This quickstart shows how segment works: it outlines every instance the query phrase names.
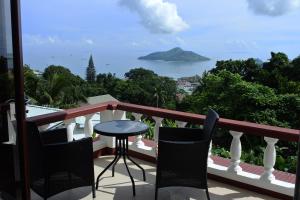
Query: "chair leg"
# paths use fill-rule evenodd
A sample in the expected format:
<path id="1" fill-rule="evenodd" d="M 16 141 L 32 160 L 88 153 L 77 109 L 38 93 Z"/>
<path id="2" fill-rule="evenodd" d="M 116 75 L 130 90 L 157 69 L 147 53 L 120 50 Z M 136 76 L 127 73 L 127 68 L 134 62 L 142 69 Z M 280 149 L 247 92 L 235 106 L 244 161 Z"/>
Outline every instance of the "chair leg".
<path id="1" fill-rule="evenodd" d="M 158 189 L 159 188 L 155 187 L 155 200 L 157 200 L 158 196 Z"/>
<path id="2" fill-rule="evenodd" d="M 92 193 L 93 199 L 96 198 L 95 185 L 94 183 L 92 186 Z"/>
<path id="3" fill-rule="evenodd" d="M 207 200 L 210 200 L 209 191 L 208 193 L 208 188 L 206 188 L 206 192 Z"/>

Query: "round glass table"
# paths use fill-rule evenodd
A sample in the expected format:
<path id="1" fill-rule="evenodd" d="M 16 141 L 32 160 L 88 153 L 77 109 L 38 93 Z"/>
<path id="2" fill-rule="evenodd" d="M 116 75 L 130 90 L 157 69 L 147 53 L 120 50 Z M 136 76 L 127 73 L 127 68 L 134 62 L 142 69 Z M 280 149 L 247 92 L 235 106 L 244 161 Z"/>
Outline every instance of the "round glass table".
<path id="1" fill-rule="evenodd" d="M 129 157 L 128 152 L 128 137 L 138 135 L 144 134 L 148 131 L 149 127 L 145 124 L 141 122 L 128 120 L 113 120 L 115 121 L 110 121 L 97 124 L 94 127 L 94 131 L 99 134 L 106 136 L 116 137 L 115 144 L 115 156 L 113 160 L 98 176 L 96 182 L 96 188 L 98 189 L 100 177 L 112 166 L 112 176 L 114 176 L 115 166 L 121 157 L 123 158 L 127 171 L 132 183 L 133 193 L 135 197 L 135 184 L 133 178 L 127 165 L 126 158 L 142 170 L 143 176 L 143 180 L 146 180 L 145 172 L 143 168 L 131 158 Z"/>

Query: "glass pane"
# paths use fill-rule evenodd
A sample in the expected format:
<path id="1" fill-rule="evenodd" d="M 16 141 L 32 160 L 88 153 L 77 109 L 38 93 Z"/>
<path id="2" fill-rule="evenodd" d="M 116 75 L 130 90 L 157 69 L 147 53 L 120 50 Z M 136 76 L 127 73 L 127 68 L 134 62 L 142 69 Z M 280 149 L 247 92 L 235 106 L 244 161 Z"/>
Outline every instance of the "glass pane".
<path id="1" fill-rule="evenodd" d="M 11 17 L 10 0 L 1 0 L 0 3 L 0 158 L 1 162 L 0 171 L 0 199 L 16 199 L 15 174 L 15 169 L 14 162 L 15 158 L 14 152 L 16 147 L 15 144 L 15 132 L 12 119 L 11 110 L 15 111 L 14 110 L 14 106 L 10 104 L 10 100 L 14 98 L 14 88 L 13 61 L 12 40 L 11 21 Z"/>

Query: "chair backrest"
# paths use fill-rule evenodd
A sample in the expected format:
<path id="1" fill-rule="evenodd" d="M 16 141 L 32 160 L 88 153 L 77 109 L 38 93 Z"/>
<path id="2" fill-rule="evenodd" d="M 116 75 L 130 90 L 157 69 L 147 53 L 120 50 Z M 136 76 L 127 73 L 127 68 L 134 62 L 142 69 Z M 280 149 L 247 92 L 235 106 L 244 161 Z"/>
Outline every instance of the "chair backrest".
<path id="1" fill-rule="evenodd" d="M 26 124 L 27 128 L 28 143 L 29 153 L 29 161 L 30 165 L 29 165 L 31 180 L 31 182 L 38 180 L 42 177 L 43 177 L 44 172 L 43 159 L 43 154 L 41 138 L 39 132 L 38 128 L 35 123 L 31 122 L 27 122 Z"/>
<path id="2" fill-rule="evenodd" d="M 204 129 L 194 128 L 177 128 L 161 127 L 159 131 L 158 151 L 157 166 L 157 174 L 156 185 L 158 188 L 172 186 L 180 186 L 195 187 L 205 189 L 207 186 L 207 160 L 209 147 L 212 136 L 215 130 L 215 125 L 219 118 L 218 114 L 212 110 L 210 110 L 206 118 L 204 125 Z"/>
<path id="3" fill-rule="evenodd" d="M 219 119 L 219 115 L 214 111 L 215 110 L 209 109 L 208 114 L 207 113 L 206 118 L 204 122 L 203 134 L 204 134 L 206 138 L 211 139 L 213 134 L 215 131 L 216 123 Z"/>

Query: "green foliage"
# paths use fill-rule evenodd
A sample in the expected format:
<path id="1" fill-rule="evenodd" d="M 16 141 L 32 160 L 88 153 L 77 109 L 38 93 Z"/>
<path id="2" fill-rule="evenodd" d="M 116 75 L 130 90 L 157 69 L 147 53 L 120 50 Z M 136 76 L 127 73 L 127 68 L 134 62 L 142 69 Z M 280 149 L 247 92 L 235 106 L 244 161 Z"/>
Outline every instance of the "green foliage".
<path id="1" fill-rule="evenodd" d="M 151 60 L 155 60 L 174 61 L 182 61 L 189 62 L 200 61 L 204 61 L 209 60 L 209 58 L 199 55 L 191 51 L 185 51 L 178 47 L 174 48 L 169 50 L 170 51 L 159 52 L 155 52 L 145 56 L 139 57 L 139 59 Z"/>
<path id="2" fill-rule="evenodd" d="M 215 155 L 220 156 L 226 158 L 230 158 L 230 152 L 223 147 L 222 148 L 217 146 L 213 146 L 212 149 L 212 155 Z"/>
<path id="3" fill-rule="evenodd" d="M 175 108 L 176 96 L 176 82 L 168 77 L 161 77 L 154 73 L 153 71 L 141 68 L 137 68 L 131 70 L 124 75 L 127 80 L 127 84 L 124 84 L 122 88 L 119 88 L 119 92 L 121 92 L 123 99 L 120 100 L 128 101 L 128 100 L 132 103 L 134 103 L 151 106 L 162 107 L 173 109 Z"/>
<path id="4" fill-rule="evenodd" d="M 283 127 L 299 129 L 300 125 L 300 76 L 300 57 L 295 58 L 291 63 L 285 54 L 272 52 L 270 60 L 260 65 L 253 59 L 249 59 L 245 61 L 237 60 L 218 61 L 215 68 L 201 78 L 199 86 L 191 96 L 187 96 L 183 101 L 177 104 L 179 110 L 203 114 L 207 112 L 208 108 L 214 108 L 223 118 L 242 120 Z M 243 144 L 243 150 L 241 160 L 258 165 L 262 165 L 263 161 L 263 147 L 266 145 L 263 139 L 245 134 L 241 139 Z M 290 142 L 279 141 L 276 146 L 277 150 L 277 160 L 275 166 L 276 169 L 292 172 L 295 172 L 296 162 L 295 152 L 296 148 L 294 144 Z M 228 158 L 228 150 L 231 138 L 226 130 L 220 130 L 214 139 L 214 144 L 218 147 L 214 152 L 218 155 Z"/>
<path id="5" fill-rule="evenodd" d="M 149 119 L 146 119 L 146 118 L 142 120 L 144 123 L 148 125 L 149 129 L 148 131 L 144 136 L 145 139 L 153 140 L 154 138 L 154 134 L 155 122 Z"/>
<path id="6" fill-rule="evenodd" d="M 246 60 L 235 60 L 217 61 L 216 66 L 216 68 L 213 68 L 210 72 L 214 74 L 218 73 L 219 71 L 226 70 L 232 73 L 241 75 L 242 78 L 247 81 L 255 81 L 259 72 L 261 69 L 260 65 L 258 64 L 257 63 L 255 59 L 251 58 L 250 58 Z"/>

